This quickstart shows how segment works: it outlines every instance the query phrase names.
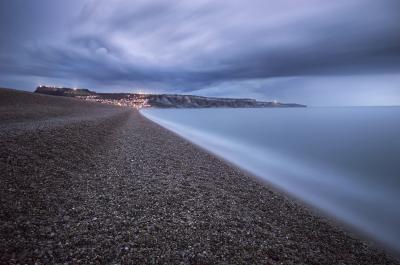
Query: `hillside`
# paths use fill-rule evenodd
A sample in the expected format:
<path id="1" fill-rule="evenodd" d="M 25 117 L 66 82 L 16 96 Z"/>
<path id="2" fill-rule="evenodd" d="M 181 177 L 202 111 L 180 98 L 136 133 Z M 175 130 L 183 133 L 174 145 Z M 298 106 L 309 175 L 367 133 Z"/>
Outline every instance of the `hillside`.
<path id="1" fill-rule="evenodd" d="M 269 102 L 258 101 L 254 99 L 219 98 L 213 97 L 206 97 L 190 95 L 166 94 L 149 94 L 127 93 L 98 93 L 85 89 L 62 88 L 41 86 L 36 89 L 35 93 L 61 96 L 76 97 L 84 100 L 137 108 L 149 107 L 164 108 L 254 108 L 277 107 L 307 107 L 304 105 L 291 103 Z"/>

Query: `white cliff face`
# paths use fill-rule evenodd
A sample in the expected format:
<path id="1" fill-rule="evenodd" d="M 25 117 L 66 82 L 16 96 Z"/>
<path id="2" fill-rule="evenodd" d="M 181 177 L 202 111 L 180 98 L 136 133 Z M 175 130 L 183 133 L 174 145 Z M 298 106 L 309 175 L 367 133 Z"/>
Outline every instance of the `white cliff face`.
<path id="1" fill-rule="evenodd" d="M 201 108 L 220 107 L 235 108 L 258 107 L 304 107 L 306 106 L 295 104 L 286 104 L 275 102 L 260 102 L 253 99 L 243 99 L 221 98 L 203 97 L 197 96 L 183 95 L 170 95 L 164 94 L 162 95 L 148 95 L 149 99 L 149 105 L 154 107 L 173 108 Z"/>

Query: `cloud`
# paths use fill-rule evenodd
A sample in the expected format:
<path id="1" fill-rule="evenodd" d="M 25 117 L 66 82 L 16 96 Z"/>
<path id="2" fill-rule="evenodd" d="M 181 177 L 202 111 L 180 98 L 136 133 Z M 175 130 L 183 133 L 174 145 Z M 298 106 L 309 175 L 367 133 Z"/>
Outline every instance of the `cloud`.
<path id="1" fill-rule="evenodd" d="M 388 105 L 392 106 L 400 104 L 400 74 L 373 74 L 367 75 L 321 76 L 310 76 L 278 77 L 254 80 L 236 81 L 229 81 L 216 84 L 194 92 L 198 95 L 204 95 L 221 97 L 225 96 L 243 98 L 257 98 L 261 100 L 277 100 L 281 102 L 298 102 L 301 98 L 301 102 L 310 106 L 356 106 L 377 105 L 381 106 Z"/>
<path id="2" fill-rule="evenodd" d="M 93 87 L 111 86 L 115 87 L 138 86 L 149 89 L 183 92 L 207 91 L 229 83 L 239 91 L 245 89 L 247 83 L 258 83 L 260 88 L 266 79 L 317 76 L 392 73 L 398 73 L 400 64 L 400 4 L 395 0 L 339 0 L 330 2 L 319 0 L 292 0 L 272 1 L 252 0 L 212 1 L 204 0 L 182 1 L 177 0 L 165 1 L 158 0 L 148 1 L 100 0 L 59 4 L 59 12 L 67 5 L 70 10 L 76 10 L 53 25 L 49 20 L 47 27 L 54 33 L 47 37 L 42 27 L 38 32 L 38 37 L 26 39 L 19 37 L 23 45 L 8 45 L 0 50 L 0 70 L 3 74 L 38 76 L 68 80 L 73 79 Z M 48 4 L 42 0 L 34 4 Z M 266 96 L 270 88 L 264 87 Z"/>

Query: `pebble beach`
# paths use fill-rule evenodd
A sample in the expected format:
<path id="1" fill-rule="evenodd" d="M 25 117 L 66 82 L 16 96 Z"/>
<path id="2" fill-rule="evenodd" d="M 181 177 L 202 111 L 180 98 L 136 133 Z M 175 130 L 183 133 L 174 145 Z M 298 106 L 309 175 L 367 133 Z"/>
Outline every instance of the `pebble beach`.
<path id="1" fill-rule="evenodd" d="M 277 191 L 248 174 L 216 157 L 143 117 L 137 110 L 81 101 L 77 99 L 50 96 L 0 89 L 0 264 L 373 264 L 400 264 L 396 258 L 347 232 L 342 228 L 319 216 L 300 203 Z"/>

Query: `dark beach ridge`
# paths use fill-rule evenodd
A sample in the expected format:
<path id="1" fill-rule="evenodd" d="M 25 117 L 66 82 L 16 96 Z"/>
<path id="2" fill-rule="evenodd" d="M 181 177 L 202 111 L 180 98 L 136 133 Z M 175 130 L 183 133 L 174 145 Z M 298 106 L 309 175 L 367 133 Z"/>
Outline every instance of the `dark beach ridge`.
<path id="1" fill-rule="evenodd" d="M 85 102 L 74 99 L 40 95 L 10 90 L 0 89 L 0 168 L 1 176 L 0 195 L 0 264 L 179 264 L 400 264 L 400 262 L 389 255 L 346 233 L 342 229 L 319 217 L 293 200 L 277 192 L 243 172 L 146 119 L 135 110 Z"/>

